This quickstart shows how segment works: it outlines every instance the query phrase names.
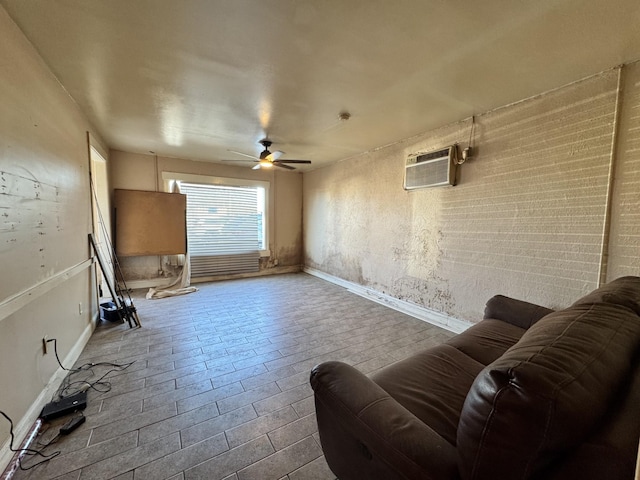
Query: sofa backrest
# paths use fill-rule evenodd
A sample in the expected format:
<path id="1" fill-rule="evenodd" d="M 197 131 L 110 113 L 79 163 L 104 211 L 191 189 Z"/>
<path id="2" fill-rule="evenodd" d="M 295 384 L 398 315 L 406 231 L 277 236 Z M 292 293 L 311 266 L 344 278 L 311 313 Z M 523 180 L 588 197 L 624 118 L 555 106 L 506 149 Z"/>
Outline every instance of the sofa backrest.
<path id="1" fill-rule="evenodd" d="M 598 426 L 623 386 L 640 345 L 640 320 L 636 308 L 640 303 L 640 277 L 626 277 L 593 292 L 566 309 L 549 314 L 530 327 L 517 343 L 479 374 L 467 396 L 458 425 L 457 440 L 460 473 L 463 480 L 494 479 L 525 479 L 544 469 L 560 456 L 578 445 Z"/>
<path id="2" fill-rule="evenodd" d="M 630 276 L 625 277 L 621 277 L 597 289 L 576 301 L 573 305 L 577 305 L 597 303 L 606 303 L 624 306 L 632 310 L 640 316 L 640 277 Z"/>

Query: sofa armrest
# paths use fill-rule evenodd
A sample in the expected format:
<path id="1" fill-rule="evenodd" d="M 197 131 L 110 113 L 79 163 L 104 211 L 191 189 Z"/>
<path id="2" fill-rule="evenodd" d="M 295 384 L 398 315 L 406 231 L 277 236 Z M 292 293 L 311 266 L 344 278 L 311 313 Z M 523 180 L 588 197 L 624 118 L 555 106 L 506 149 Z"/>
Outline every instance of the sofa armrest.
<path id="1" fill-rule="evenodd" d="M 311 384 L 315 394 L 316 412 L 321 443 L 327 461 L 332 470 L 341 480 L 358 479 L 430 479 L 437 480 L 458 478 L 456 448 L 393 399 L 389 394 L 358 370 L 342 362 L 333 361 L 317 365 L 311 372 Z"/>
<path id="2" fill-rule="evenodd" d="M 490 299 L 486 304 L 484 312 L 484 319 L 497 319 L 525 329 L 527 329 L 532 325 L 545 316 L 553 312 L 554 310 L 524 301 L 515 299 L 501 295 L 496 295 Z"/>

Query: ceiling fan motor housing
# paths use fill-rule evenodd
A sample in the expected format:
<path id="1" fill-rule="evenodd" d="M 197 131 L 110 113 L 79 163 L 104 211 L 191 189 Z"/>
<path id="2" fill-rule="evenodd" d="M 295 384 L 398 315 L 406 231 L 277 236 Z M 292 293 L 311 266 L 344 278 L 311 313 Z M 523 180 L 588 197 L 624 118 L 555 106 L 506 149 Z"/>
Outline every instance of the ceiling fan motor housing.
<path id="1" fill-rule="evenodd" d="M 272 154 L 271 153 L 268 149 L 272 144 L 272 142 L 268 140 L 264 139 L 259 142 L 259 143 L 263 145 L 266 148 L 260 154 L 260 160 L 262 160 L 267 159 L 265 158 Z"/>

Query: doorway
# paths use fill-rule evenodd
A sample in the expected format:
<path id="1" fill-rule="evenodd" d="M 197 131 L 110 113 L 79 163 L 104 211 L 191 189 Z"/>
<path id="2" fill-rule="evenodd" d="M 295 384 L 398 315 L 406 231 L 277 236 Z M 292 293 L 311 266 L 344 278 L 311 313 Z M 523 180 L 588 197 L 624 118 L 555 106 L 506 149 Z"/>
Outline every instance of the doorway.
<path id="1" fill-rule="evenodd" d="M 114 267 L 112 259 L 113 255 L 111 248 L 112 242 L 108 175 L 107 162 L 104 156 L 92 145 L 90 145 L 90 162 L 91 170 L 90 174 L 91 182 L 91 193 L 93 220 L 93 234 L 95 242 L 101 257 L 105 263 L 105 268 L 106 272 L 103 273 L 100 268 L 96 268 L 96 278 L 100 299 L 110 294 L 105 279 L 110 285 L 114 285 Z"/>

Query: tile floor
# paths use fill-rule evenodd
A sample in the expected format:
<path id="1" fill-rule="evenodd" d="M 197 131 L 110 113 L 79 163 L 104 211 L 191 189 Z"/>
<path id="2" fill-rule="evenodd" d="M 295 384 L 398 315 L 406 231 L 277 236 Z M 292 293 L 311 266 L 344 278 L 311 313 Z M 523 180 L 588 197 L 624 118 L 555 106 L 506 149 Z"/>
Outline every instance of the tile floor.
<path id="1" fill-rule="evenodd" d="M 319 480 L 335 478 L 324 460 L 317 432 L 312 391 L 308 381 L 310 369 L 319 362 L 335 358 L 351 364 L 368 374 L 426 347 L 443 342 L 453 334 L 363 298 L 328 282 L 300 273 L 197 285 L 200 291 L 189 295 L 158 300 L 144 300 L 144 292 L 136 291 L 133 296 L 143 328 L 130 330 L 125 324 L 100 323 L 76 365 L 103 362 L 123 363 L 134 362 L 128 369 L 110 372 L 105 379 L 111 388 L 106 393 L 89 389 L 85 423 L 70 435 L 61 438 L 44 451 L 61 453 L 47 463 L 16 474 L 15 480 L 65 479 L 172 480 Z M 63 419 L 56 421 L 38 439 L 43 444 L 54 438 Z M 109 367 L 95 366 L 90 383 L 108 371 Z M 37 459 L 27 459 L 26 467 Z M 105 391 L 108 385 L 95 385 Z M 90 371 L 75 374 L 86 376 Z"/>

